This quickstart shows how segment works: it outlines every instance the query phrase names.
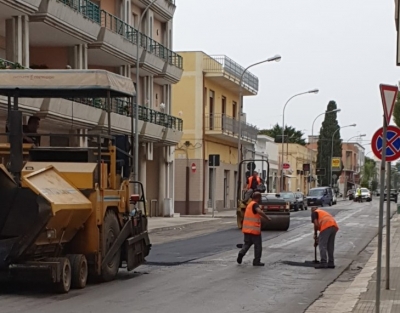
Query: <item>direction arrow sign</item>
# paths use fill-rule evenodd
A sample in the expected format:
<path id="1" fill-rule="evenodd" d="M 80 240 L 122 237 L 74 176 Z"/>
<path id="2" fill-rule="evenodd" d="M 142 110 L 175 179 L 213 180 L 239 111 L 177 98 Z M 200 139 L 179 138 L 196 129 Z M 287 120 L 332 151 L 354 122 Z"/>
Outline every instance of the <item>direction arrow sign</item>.
<path id="1" fill-rule="evenodd" d="M 387 132 L 386 161 L 391 162 L 396 160 L 400 158 L 400 128 L 392 125 L 387 126 Z M 377 158 L 382 159 L 383 132 L 383 128 L 379 128 L 375 133 L 372 138 L 371 143 L 371 147 L 373 152 Z"/>
<path id="2" fill-rule="evenodd" d="M 398 91 L 398 87 L 396 86 L 380 84 L 380 90 L 382 101 L 384 111 L 387 124 L 390 124 L 390 120 L 393 112 L 394 106 L 397 96 Z"/>

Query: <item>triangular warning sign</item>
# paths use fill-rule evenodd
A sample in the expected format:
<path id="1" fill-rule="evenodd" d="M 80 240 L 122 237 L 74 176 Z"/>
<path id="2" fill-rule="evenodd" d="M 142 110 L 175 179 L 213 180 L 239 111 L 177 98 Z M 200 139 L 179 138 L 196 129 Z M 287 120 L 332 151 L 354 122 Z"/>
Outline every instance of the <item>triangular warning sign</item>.
<path id="1" fill-rule="evenodd" d="M 383 107 L 387 124 L 389 125 L 390 124 L 390 120 L 393 112 L 394 106 L 397 96 L 398 91 L 398 87 L 397 86 L 380 84 L 380 89 Z"/>

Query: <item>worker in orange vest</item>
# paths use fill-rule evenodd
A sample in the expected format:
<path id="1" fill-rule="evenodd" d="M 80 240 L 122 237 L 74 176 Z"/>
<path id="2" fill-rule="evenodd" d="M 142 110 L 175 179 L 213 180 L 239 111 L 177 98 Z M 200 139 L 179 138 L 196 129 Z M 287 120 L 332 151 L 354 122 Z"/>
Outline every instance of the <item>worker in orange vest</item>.
<path id="1" fill-rule="evenodd" d="M 257 171 L 253 171 L 253 175 L 248 178 L 247 181 L 247 190 L 244 196 L 243 203 L 246 204 L 247 204 L 247 202 L 251 197 L 254 192 L 261 183 L 262 185 L 262 179 L 258 176 L 258 172 Z"/>
<path id="2" fill-rule="evenodd" d="M 237 259 L 237 263 L 241 265 L 243 257 L 254 243 L 254 255 L 253 266 L 264 266 L 264 263 L 260 263 L 262 252 L 261 222 L 261 217 L 269 221 L 272 220 L 267 216 L 266 216 L 259 206 L 261 199 L 261 193 L 257 192 L 253 192 L 252 201 L 248 204 L 246 208 L 242 227 L 242 231 L 244 234 L 244 244 L 238 255 Z"/>
<path id="3" fill-rule="evenodd" d="M 314 268 L 335 268 L 334 258 L 334 254 L 335 238 L 336 234 L 339 229 L 338 225 L 335 219 L 332 215 L 325 211 L 316 207 L 311 208 L 312 214 L 312 222 L 314 225 L 314 232 L 315 230 L 314 240 L 316 240 L 319 246 L 321 259 L 320 263 Z M 318 230 L 319 232 L 319 237 L 318 234 Z"/>

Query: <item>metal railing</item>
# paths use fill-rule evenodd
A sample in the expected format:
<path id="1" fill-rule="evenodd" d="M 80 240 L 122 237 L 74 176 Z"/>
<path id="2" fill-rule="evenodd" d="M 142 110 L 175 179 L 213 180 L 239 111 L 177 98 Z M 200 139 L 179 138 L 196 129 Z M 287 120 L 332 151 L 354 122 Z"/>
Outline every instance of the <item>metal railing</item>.
<path id="1" fill-rule="evenodd" d="M 226 114 L 215 113 L 213 114 L 206 114 L 205 119 L 205 131 L 215 131 L 223 133 L 232 136 L 237 136 L 239 131 L 239 121 L 233 118 L 226 115 Z M 257 127 L 244 122 L 242 122 L 242 139 L 253 141 L 257 141 L 257 136 L 259 131 Z"/>
<path id="2" fill-rule="evenodd" d="M 182 69 L 183 67 L 183 60 L 181 56 L 167 48 L 153 39 L 143 33 L 139 33 L 139 41 L 138 39 L 138 31 L 133 27 L 119 18 L 104 10 L 101 10 L 101 21 L 100 25 L 108 29 L 113 32 L 118 34 L 126 39 L 135 45 L 139 42 L 140 46 L 141 47 L 148 52 L 157 56 L 170 64 Z"/>
<path id="3" fill-rule="evenodd" d="M 205 66 L 204 70 L 207 72 L 218 72 L 225 73 L 229 75 L 233 76 L 240 81 L 241 76 L 245 69 L 245 68 L 240 65 L 228 57 L 224 55 L 216 55 L 214 56 L 207 56 L 205 59 Z M 243 77 L 243 87 L 258 93 L 259 83 L 259 79 L 252 73 L 247 71 Z"/>
<path id="4" fill-rule="evenodd" d="M 139 120 L 152 123 L 172 129 L 175 129 L 179 131 L 183 131 L 183 120 L 179 118 L 158 111 L 142 106 L 138 106 L 138 110 Z M 124 99 L 118 98 L 111 98 L 111 112 L 121 115 L 130 116 L 131 109 L 128 101 Z M 102 98 L 65 98 L 68 100 L 87 105 L 98 109 L 107 110 L 106 100 Z M 0 69 L 29 69 L 24 67 L 17 63 L 12 62 L 0 58 Z"/>
<path id="5" fill-rule="evenodd" d="M 90 20 L 98 24 L 100 24 L 100 7 L 96 4 L 88 0 L 57 0 L 57 1 L 62 3 L 74 10 L 77 11 Z"/>

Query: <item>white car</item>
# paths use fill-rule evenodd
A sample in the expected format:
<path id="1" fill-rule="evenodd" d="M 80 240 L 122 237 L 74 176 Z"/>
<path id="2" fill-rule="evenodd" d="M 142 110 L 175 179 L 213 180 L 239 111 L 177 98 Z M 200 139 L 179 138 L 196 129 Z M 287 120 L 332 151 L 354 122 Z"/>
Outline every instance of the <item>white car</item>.
<path id="1" fill-rule="evenodd" d="M 365 201 L 370 202 L 372 200 L 372 196 L 370 190 L 366 188 L 361 188 L 361 195 L 362 201 L 367 200 Z M 355 196 L 354 201 L 356 201 L 357 197 L 356 198 Z"/>

